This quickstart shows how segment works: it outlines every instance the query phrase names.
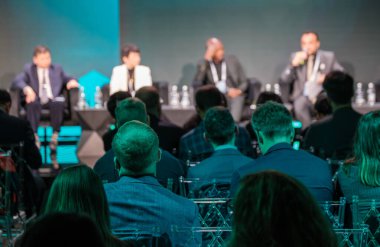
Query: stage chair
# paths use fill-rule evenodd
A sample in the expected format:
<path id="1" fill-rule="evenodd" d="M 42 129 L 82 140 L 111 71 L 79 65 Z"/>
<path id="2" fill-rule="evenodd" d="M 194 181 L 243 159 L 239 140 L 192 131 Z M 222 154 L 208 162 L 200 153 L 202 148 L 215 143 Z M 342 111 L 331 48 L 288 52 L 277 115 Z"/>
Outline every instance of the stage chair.
<path id="1" fill-rule="evenodd" d="M 359 196 L 352 196 L 352 212 L 353 224 L 354 228 L 359 228 L 363 224 L 367 224 L 369 227 L 369 236 L 367 244 L 368 247 L 376 246 L 380 246 L 380 199 L 366 199 L 360 200 Z"/>
<path id="2" fill-rule="evenodd" d="M 77 104 L 79 97 L 79 92 L 78 88 L 74 88 L 70 90 L 64 90 L 63 94 L 65 98 L 64 122 L 65 125 L 75 125 L 78 123 L 74 109 Z M 26 113 L 22 105 L 22 92 L 19 90 L 11 90 L 10 92 L 12 100 L 12 104 L 10 114 L 22 118 L 26 119 Z M 41 122 L 48 122 L 50 117 L 50 111 L 47 109 L 42 109 L 41 116 Z"/>
<path id="3" fill-rule="evenodd" d="M 327 201 L 321 202 L 319 203 L 322 210 L 324 212 L 328 219 L 334 229 L 342 229 L 344 226 L 345 209 L 346 205 L 346 199 L 345 197 L 341 197 L 339 201 Z"/>
<path id="4" fill-rule="evenodd" d="M 182 245 L 183 247 L 204 246 L 222 247 L 225 246 L 227 240 L 231 233 L 231 227 L 187 227 L 173 226 L 172 231 L 174 238 L 178 234 L 188 233 L 190 237 L 188 238 L 187 242 Z M 198 234 L 202 234 L 202 245 L 197 244 L 196 237 L 194 237 Z"/>

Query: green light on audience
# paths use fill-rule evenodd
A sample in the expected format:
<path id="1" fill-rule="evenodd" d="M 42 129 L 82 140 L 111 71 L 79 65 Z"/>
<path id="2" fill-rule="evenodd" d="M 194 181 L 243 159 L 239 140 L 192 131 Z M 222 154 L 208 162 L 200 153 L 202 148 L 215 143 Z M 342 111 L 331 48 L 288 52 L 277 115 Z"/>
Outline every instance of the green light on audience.
<path id="1" fill-rule="evenodd" d="M 302 128 L 302 123 L 299 121 L 294 121 L 292 122 L 293 128 L 300 128 L 298 129 Z"/>

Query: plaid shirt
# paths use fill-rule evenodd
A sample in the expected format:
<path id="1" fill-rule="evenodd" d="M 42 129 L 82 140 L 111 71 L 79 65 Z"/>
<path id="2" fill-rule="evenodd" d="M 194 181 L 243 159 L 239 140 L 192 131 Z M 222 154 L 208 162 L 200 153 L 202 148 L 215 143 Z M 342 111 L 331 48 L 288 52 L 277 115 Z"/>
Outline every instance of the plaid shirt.
<path id="1" fill-rule="evenodd" d="M 190 131 L 182 137 L 180 141 L 179 154 L 179 158 L 184 161 L 190 160 L 191 161 L 200 161 L 210 156 L 214 151 L 212 145 L 204 139 L 204 135 L 205 129 L 203 120 L 197 127 Z M 235 144 L 240 152 L 247 156 L 252 157 L 254 152 L 250 138 L 247 130 L 242 127 L 238 126 L 239 130 L 238 134 L 235 141 Z"/>

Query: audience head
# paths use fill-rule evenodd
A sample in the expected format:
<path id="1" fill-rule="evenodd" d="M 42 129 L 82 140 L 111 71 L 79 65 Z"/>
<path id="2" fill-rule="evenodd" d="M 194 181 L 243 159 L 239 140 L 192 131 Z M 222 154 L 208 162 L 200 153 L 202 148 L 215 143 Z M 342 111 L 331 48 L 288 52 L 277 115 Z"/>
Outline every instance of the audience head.
<path id="1" fill-rule="evenodd" d="M 356 135 L 354 143 L 354 151 L 357 162 L 359 169 L 359 177 L 361 182 L 366 185 L 380 187 L 380 111 L 373 111 L 375 112 L 370 112 L 362 116 L 358 124 Z"/>
<path id="2" fill-rule="evenodd" d="M 129 121 L 119 127 L 118 131 L 113 140 L 112 147 L 115 153 L 115 165 L 120 175 L 132 175 L 155 174 L 156 164 L 160 159 L 159 143 L 157 134 L 147 125 L 138 121 Z"/>
<path id="3" fill-rule="evenodd" d="M 284 174 L 274 171 L 267 171 L 246 176 L 242 180 L 234 202 L 234 209 L 233 232 L 229 247 L 239 246 L 243 247 L 254 246 L 293 246 L 297 247 L 306 246 L 312 247 L 323 246 L 330 247 L 337 246 L 335 235 L 330 224 L 313 197 L 307 189 L 298 181 Z"/>
<path id="4" fill-rule="evenodd" d="M 80 213 L 89 215 L 97 224 L 105 240 L 110 233 L 110 219 L 108 205 L 103 185 L 100 179 L 91 168 L 85 165 L 78 165 L 76 166 L 69 167 L 61 171 L 52 184 L 44 211 L 45 214 L 57 212 Z"/>
<path id="5" fill-rule="evenodd" d="M 316 101 L 314 105 L 314 108 L 317 114 L 317 117 L 316 117 L 318 120 L 323 118 L 324 117 L 329 115 L 332 114 L 332 107 L 328 99 L 326 92 L 322 91 L 317 97 Z"/>
<path id="6" fill-rule="evenodd" d="M 0 109 L 6 112 L 7 113 L 9 113 L 11 106 L 12 101 L 9 92 L 3 89 L 0 89 Z"/>
<path id="7" fill-rule="evenodd" d="M 332 71 L 326 75 L 323 85 L 324 90 L 326 91 L 327 95 L 331 102 L 333 107 L 339 105 L 344 105 L 351 104 L 351 99 L 354 94 L 354 85 L 353 78 L 348 74 L 344 72 L 338 71 Z"/>
<path id="8" fill-rule="evenodd" d="M 213 38 L 209 38 L 206 43 L 206 48 L 207 50 L 211 49 L 213 51 L 212 60 L 216 62 L 221 62 L 224 58 L 224 46 L 220 39 L 219 39 L 215 37 L 211 37 Z"/>
<path id="9" fill-rule="evenodd" d="M 280 96 L 277 94 L 273 92 L 270 92 L 267 91 L 260 93 L 256 102 L 256 105 L 260 105 L 266 103 L 267 101 L 271 101 L 276 102 L 280 104 L 283 104 L 283 102 Z"/>
<path id="10" fill-rule="evenodd" d="M 133 69 L 138 65 L 139 65 L 141 61 L 140 50 L 136 45 L 132 44 L 128 44 L 124 46 L 121 51 L 121 58 L 123 62 L 123 63 L 127 65 L 128 69 Z"/>
<path id="11" fill-rule="evenodd" d="M 302 50 L 306 52 L 308 56 L 313 55 L 315 55 L 318 50 L 320 46 L 320 44 L 319 35 L 315 32 L 311 31 L 307 31 L 301 34 L 301 46 Z"/>
<path id="12" fill-rule="evenodd" d="M 47 69 L 45 68 L 49 68 L 52 62 L 51 58 L 51 54 L 49 48 L 45 46 L 41 45 L 39 45 L 34 48 L 33 57 L 33 62 L 37 67 Z"/>
<path id="13" fill-rule="evenodd" d="M 145 103 L 146 109 L 148 113 L 158 118 L 160 117 L 161 113 L 160 97 L 159 92 L 156 87 L 152 86 L 146 86 L 141 88 L 136 91 L 135 97 L 140 99 L 141 101 Z"/>
<path id="14" fill-rule="evenodd" d="M 25 232 L 21 237 L 19 247 L 48 247 L 52 246 L 59 247 L 77 247 L 84 246 L 105 247 L 106 245 L 98 228 L 94 221 L 86 215 L 74 213 L 69 213 L 55 212 L 40 217 L 27 228 Z"/>
<path id="15" fill-rule="evenodd" d="M 228 109 L 220 106 L 212 108 L 208 110 L 205 116 L 204 122 L 205 126 L 205 137 L 215 146 L 223 145 L 226 144 L 230 144 L 234 145 L 236 126 L 231 114 Z"/>
<path id="16" fill-rule="evenodd" d="M 292 125 L 292 118 L 291 114 L 284 105 L 270 101 L 257 107 L 255 111 L 252 116 L 252 127 L 256 134 L 261 151 L 265 154 L 270 147 L 276 144 L 281 142 L 285 142 L 289 143 L 293 140 L 294 134 L 294 129 Z"/>
<path id="17" fill-rule="evenodd" d="M 137 98 L 127 98 L 127 99 L 120 101 L 116 108 L 115 112 L 117 127 L 121 126 L 125 123 L 129 121 L 136 120 L 144 123 L 148 123 L 148 118 L 146 110 L 145 105 L 142 101 Z"/>
<path id="18" fill-rule="evenodd" d="M 196 107 L 197 111 L 201 118 L 203 118 L 208 109 L 215 106 L 222 106 L 226 107 L 227 103 L 225 98 L 223 94 L 213 85 L 204 85 L 206 86 L 199 87 L 195 95 Z"/>
<path id="19" fill-rule="evenodd" d="M 128 92 L 124 91 L 119 91 L 110 95 L 108 102 L 107 100 L 107 109 L 112 117 L 115 119 L 115 110 L 119 102 L 127 98 L 130 98 L 131 96 L 132 95 Z"/>

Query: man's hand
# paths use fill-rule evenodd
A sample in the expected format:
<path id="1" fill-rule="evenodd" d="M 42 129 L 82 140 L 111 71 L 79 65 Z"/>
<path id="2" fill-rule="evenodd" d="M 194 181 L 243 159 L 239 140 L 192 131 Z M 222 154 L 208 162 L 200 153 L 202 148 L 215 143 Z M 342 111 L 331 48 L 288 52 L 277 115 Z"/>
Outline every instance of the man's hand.
<path id="1" fill-rule="evenodd" d="M 73 88 L 77 88 L 79 87 L 79 83 L 75 80 L 70 80 L 66 85 L 67 90 L 69 90 Z"/>
<path id="2" fill-rule="evenodd" d="M 303 51 L 299 51 L 298 53 L 297 51 L 292 61 L 292 66 L 295 67 L 299 66 L 304 64 L 306 59 L 307 59 L 307 53 Z"/>
<path id="3" fill-rule="evenodd" d="M 33 89 L 29 86 L 26 86 L 23 90 L 25 96 L 25 100 L 27 104 L 28 104 L 35 101 L 36 99 L 36 94 Z"/>
<path id="4" fill-rule="evenodd" d="M 237 88 L 230 88 L 228 91 L 227 95 L 232 98 L 234 98 L 241 95 L 242 93 L 243 92 L 239 89 Z"/>
<path id="5" fill-rule="evenodd" d="M 213 58 L 216 51 L 216 46 L 214 45 L 208 45 L 208 46 L 204 55 L 204 59 L 207 61 L 211 61 Z"/>
<path id="6" fill-rule="evenodd" d="M 326 76 L 325 74 L 318 73 L 318 77 L 317 82 L 319 84 L 323 84 L 324 81 Z"/>

